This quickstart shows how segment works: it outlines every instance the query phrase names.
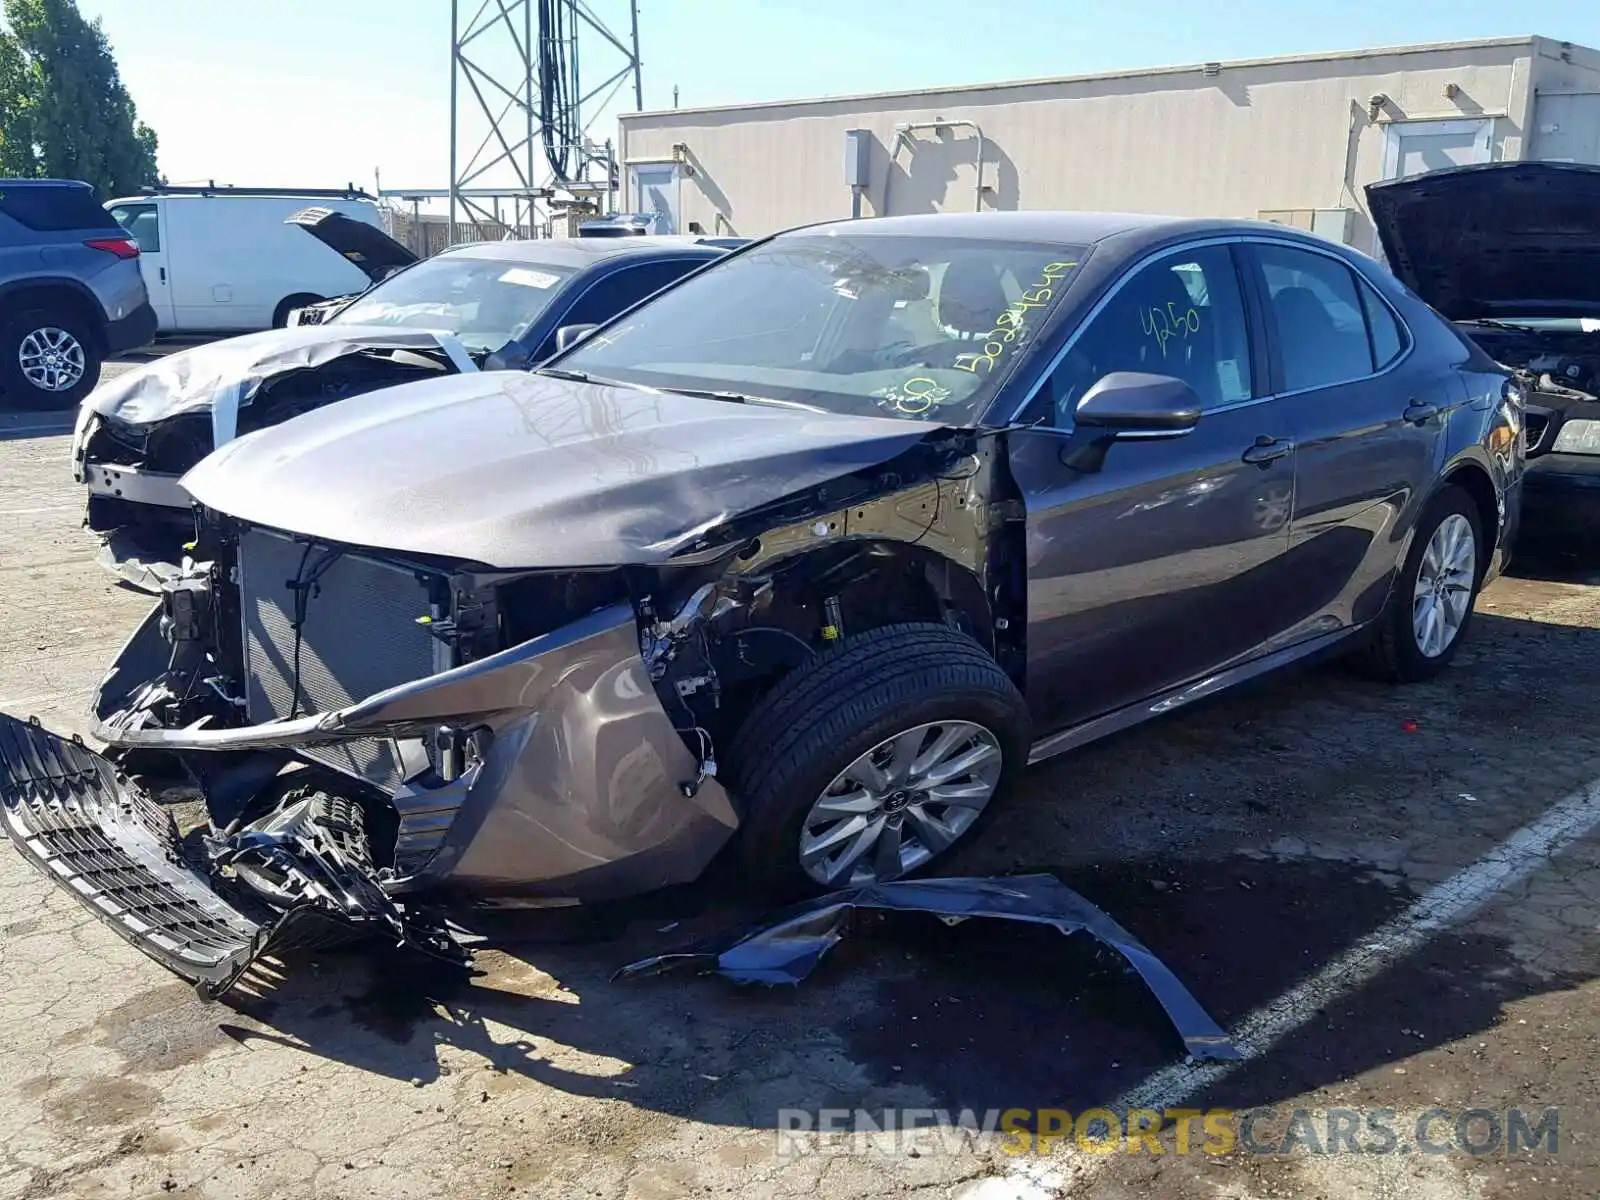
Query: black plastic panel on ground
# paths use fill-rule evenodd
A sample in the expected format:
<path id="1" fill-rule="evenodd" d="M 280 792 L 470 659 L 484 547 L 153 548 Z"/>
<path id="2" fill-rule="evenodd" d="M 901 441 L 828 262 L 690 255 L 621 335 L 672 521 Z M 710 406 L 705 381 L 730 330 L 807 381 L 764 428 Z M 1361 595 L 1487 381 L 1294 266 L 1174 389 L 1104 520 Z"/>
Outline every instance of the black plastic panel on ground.
<path id="1" fill-rule="evenodd" d="M 112 763 L 76 740 L 62 739 L 33 723 L 0 714 L 0 813 L 7 831 L 27 859 L 143 952 L 191 982 L 213 986 L 231 981 L 256 954 L 265 931 L 214 893 L 205 879 L 184 864 L 172 817 L 132 783 L 120 777 Z"/>

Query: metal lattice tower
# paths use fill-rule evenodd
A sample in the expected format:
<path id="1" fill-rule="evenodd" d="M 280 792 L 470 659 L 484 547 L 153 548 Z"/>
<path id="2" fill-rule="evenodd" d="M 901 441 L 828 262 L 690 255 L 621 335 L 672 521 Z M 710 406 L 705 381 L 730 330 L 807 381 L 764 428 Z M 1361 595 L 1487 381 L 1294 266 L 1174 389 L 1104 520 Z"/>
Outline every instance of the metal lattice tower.
<path id="1" fill-rule="evenodd" d="M 472 220 L 533 229 L 553 190 L 572 184 L 611 184 L 615 170 L 608 138 L 601 147 L 589 135 L 631 76 L 634 108 L 642 109 L 637 0 L 600 0 L 627 17 L 627 37 L 614 33 L 587 0 L 451 0 L 451 66 L 449 212 L 451 242 L 455 240 L 458 210 Z M 584 82 L 598 73 L 604 77 L 593 87 Z M 501 205 L 510 201 L 509 223 Z M 580 72 L 580 32 L 584 51 Z"/>

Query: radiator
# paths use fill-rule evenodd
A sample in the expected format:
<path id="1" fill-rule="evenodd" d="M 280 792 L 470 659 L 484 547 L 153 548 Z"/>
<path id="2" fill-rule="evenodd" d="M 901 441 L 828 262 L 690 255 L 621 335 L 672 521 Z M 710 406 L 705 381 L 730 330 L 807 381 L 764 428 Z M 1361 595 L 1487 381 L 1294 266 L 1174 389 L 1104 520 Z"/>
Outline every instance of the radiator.
<path id="1" fill-rule="evenodd" d="M 390 687 L 436 673 L 447 665 L 437 653 L 444 649 L 417 620 L 430 613 L 428 587 L 413 571 L 347 553 L 324 562 L 333 551 L 322 545 L 307 546 L 279 534 L 252 529 L 241 534 L 238 554 L 247 712 L 252 724 L 288 717 L 295 702 L 295 579 L 317 579 L 308 595 L 299 637 L 299 715 L 337 710 Z M 307 749 L 306 756 L 390 789 L 410 773 L 402 763 L 404 757 L 414 771 L 419 748 L 376 739 Z"/>

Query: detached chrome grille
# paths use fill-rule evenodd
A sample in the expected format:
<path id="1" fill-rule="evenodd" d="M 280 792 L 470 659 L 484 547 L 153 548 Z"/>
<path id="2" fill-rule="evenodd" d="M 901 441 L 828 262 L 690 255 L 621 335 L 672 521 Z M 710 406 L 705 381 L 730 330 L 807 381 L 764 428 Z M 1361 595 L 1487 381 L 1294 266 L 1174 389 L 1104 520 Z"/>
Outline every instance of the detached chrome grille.
<path id="1" fill-rule="evenodd" d="M 299 647 L 299 715 L 334 711 L 395 685 L 428 676 L 446 666 L 435 657 L 442 647 L 417 620 L 430 613 L 428 586 L 411 571 L 319 545 L 310 546 L 278 534 L 252 529 L 240 536 L 239 560 L 247 714 L 253 724 L 288 717 L 295 702 L 295 580 L 316 581 L 307 593 Z M 405 777 L 400 746 L 388 739 L 319 747 L 306 753 L 334 768 L 391 788 Z"/>

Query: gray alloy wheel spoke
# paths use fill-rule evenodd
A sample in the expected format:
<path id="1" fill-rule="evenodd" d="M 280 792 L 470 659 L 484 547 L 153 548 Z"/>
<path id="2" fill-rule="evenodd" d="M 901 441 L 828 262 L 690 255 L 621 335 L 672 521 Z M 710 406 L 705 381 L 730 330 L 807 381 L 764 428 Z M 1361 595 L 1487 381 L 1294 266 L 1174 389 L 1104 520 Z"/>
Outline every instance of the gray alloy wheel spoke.
<path id="1" fill-rule="evenodd" d="M 958 835 L 947 825 L 934 816 L 923 806 L 913 806 L 907 810 L 906 820 L 912 827 L 918 841 L 932 853 L 936 853 L 953 843 Z"/>
<path id="2" fill-rule="evenodd" d="M 901 819 L 885 820 L 874 854 L 873 869 L 875 875 L 880 879 L 895 879 L 902 871 L 903 824 Z"/>
<path id="3" fill-rule="evenodd" d="M 877 801 L 871 792 L 862 787 L 852 791 L 834 795 L 826 795 L 819 799 L 813 810 L 815 814 L 826 814 L 841 817 L 848 817 L 854 815 L 869 815 L 877 811 Z"/>
<path id="4" fill-rule="evenodd" d="M 1003 757 L 997 737 L 983 726 L 967 721 L 931 722 L 890 735 L 846 766 L 817 799 L 800 824 L 799 863 L 813 881 L 830 887 L 893 880 L 918 867 L 965 835 L 990 801 L 1000 780 Z"/>
<path id="5" fill-rule="evenodd" d="M 23 375 L 33 387 L 46 391 L 66 391 L 77 385 L 84 377 L 86 370 L 86 357 L 82 344 L 68 331 L 55 327 L 48 326 L 31 331 L 22 338 L 18 348 L 18 363 Z"/>
<path id="6" fill-rule="evenodd" d="M 1412 629 L 1416 647 L 1426 658 L 1438 657 L 1453 644 L 1469 613 L 1476 576 L 1477 548 L 1471 523 L 1460 513 L 1450 513 L 1433 531 L 1421 558 L 1413 591 Z"/>

